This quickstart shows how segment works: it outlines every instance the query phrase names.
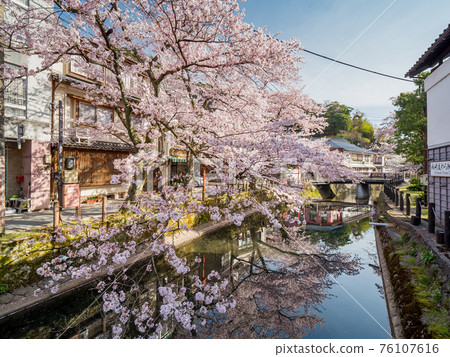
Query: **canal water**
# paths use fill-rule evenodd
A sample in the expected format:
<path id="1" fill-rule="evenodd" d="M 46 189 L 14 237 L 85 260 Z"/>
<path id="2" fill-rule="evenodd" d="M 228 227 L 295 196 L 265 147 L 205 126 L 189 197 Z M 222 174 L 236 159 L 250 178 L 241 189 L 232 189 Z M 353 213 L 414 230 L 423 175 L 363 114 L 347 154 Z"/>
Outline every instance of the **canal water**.
<path id="1" fill-rule="evenodd" d="M 316 239 L 322 241 L 325 245 L 330 246 L 342 253 L 347 253 L 355 255 L 360 259 L 360 265 L 356 275 L 349 274 L 343 274 L 337 277 L 329 291 L 330 297 L 321 304 L 321 311 L 319 315 L 324 321 L 323 325 L 307 332 L 307 338 L 391 338 L 389 322 L 377 254 L 373 227 L 369 225 L 369 218 L 365 218 L 360 221 L 347 224 L 329 232 L 321 232 Z"/>
<path id="2" fill-rule="evenodd" d="M 246 219 L 240 227 L 228 227 L 200 238 L 180 248 L 178 253 L 192 262 L 191 271 L 202 278 L 214 270 L 229 280 L 230 291 L 236 300 L 236 308 L 210 319 L 196 337 L 204 338 L 390 338 L 390 329 L 375 243 L 374 230 L 369 224 L 370 217 L 331 227 L 316 227 L 310 224 L 305 231 L 289 236 L 284 232 L 267 226 L 263 218 L 255 216 Z M 82 338 L 109 337 L 108 318 L 102 313 L 100 304 L 93 303 L 97 295 L 91 286 L 66 296 L 0 321 L 0 338 Z M 188 336 L 166 324 L 163 337 L 183 338 Z M 154 282 L 146 282 L 149 291 L 155 292 Z M 177 282 L 177 277 L 169 277 L 168 282 Z M 194 257 L 200 258 L 199 263 L 194 263 Z M 361 217 L 367 216 L 367 211 L 363 211 Z"/>

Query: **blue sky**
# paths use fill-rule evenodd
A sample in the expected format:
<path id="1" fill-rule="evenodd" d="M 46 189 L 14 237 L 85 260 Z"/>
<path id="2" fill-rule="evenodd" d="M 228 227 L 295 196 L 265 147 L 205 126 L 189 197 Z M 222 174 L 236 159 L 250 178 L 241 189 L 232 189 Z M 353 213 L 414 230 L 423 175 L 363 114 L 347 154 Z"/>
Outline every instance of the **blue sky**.
<path id="1" fill-rule="evenodd" d="M 272 34 L 280 33 L 279 39 L 298 38 L 306 49 L 334 58 L 340 55 L 389 5 L 393 4 L 338 60 L 403 78 L 405 74 L 448 25 L 450 21 L 450 0 L 444 0 L 264 0 L 248 0 L 240 5 L 246 12 L 245 20 L 259 27 L 267 26 L 267 31 Z M 334 63 L 324 74 L 320 75 L 332 62 L 304 53 L 304 62 L 300 71 L 306 91 L 315 101 L 335 100 L 364 112 L 369 120 L 376 125 L 394 109 L 390 99 L 402 92 L 414 90 L 412 83 L 381 77 Z"/>

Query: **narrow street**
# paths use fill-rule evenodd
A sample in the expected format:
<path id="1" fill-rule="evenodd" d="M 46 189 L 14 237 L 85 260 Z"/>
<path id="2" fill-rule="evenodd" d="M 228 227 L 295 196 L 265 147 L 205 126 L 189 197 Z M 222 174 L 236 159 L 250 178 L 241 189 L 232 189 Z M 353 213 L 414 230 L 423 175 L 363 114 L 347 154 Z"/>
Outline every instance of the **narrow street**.
<path id="1" fill-rule="evenodd" d="M 29 212 L 24 212 L 20 214 L 14 214 L 6 216 L 6 234 L 33 230 L 37 228 L 52 225 L 53 219 L 53 210 L 49 209 L 45 210 Z M 95 203 L 93 204 L 82 204 L 81 206 L 82 218 L 100 218 L 102 210 L 102 203 Z M 110 213 L 117 212 L 125 200 L 108 200 L 107 211 Z M 75 208 L 62 209 L 62 222 L 75 219 L 76 213 Z"/>

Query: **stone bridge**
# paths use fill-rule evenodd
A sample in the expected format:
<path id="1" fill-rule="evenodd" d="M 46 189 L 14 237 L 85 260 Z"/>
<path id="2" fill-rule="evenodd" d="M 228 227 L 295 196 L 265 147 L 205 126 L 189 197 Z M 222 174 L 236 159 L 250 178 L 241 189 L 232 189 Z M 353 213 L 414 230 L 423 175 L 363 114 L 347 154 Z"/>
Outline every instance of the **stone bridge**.
<path id="1" fill-rule="evenodd" d="M 323 199 L 331 199 L 336 196 L 332 189 L 330 185 L 333 184 L 357 184 L 356 199 L 363 200 L 369 198 L 369 185 L 372 184 L 386 184 L 384 183 L 398 184 L 403 181 L 403 176 L 398 174 L 393 175 L 374 173 L 372 173 L 366 176 L 360 177 L 359 182 L 355 182 L 349 179 L 343 178 L 342 180 L 330 181 L 327 182 L 323 181 L 311 182 L 318 190 Z"/>

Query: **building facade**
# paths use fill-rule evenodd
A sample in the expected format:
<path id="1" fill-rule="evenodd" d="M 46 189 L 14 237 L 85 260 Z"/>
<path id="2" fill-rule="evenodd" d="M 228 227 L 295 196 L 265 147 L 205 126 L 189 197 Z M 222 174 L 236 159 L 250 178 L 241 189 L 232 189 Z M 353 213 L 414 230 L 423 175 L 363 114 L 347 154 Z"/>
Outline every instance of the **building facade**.
<path id="1" fill-rule="evenodd" d="M 436 217 L 442 223 L 444 219 L 444 212 L 450 209 L 450 103 L 449 99 L 450 91 L 450 24 L 408 72 L 406 76 L 413 77 L 431 68 L 431 73 L 425 80 L 425 90 L 427 94 L 427 135 L 428 179 L 428 201 L 436 204 Z"/>
<path id="2" fill-rule="evenodd" d="M 385 173 L 385 159 L 383 155 L 377 154 L 369 150 L 350 143 L 345 139 L 341 138 L 331 138 L 326 141 L 326 143 L 332 150 L 336 150 L 342 153 L 345 157 L 344 165 L 349 168 L 357 172 L 361 176 L 365 177 L 381 175 Z"/>
<path id="3" fill-rule="evenodd" d="M 3 102 L 3 123 L 4 139 L 6 139 L 4 160 L 5 166 L 5 196 L 20 195 L 31 199 L 31 210 L 48 208 L 50 204 L 50 166 L 51 162 L 50 139 L 51 93 L 51 82 L 49 78 L 49 71 L 44 71 L 32 77 L 26 77 L 10 81 L 4 81 Z M 22 67 L 33 68 L 39 66 L 40 60 L 34 56 L 28 56 L 8 50 L 4 50 L 2 61 L 7 67 L 16 68 Z M 30 6 L 48 9 L 54 2 L 46 0 L 36 0 L 32 1 L 24 0 L 15 0 L 12 5 L 15 11 L 25 10 Z M 13 9 L 7 7 L 2 10 L 2 14 L 7 20 Z M 19 146 L 17 142 L 20 129 L 21 142 Z"/>

